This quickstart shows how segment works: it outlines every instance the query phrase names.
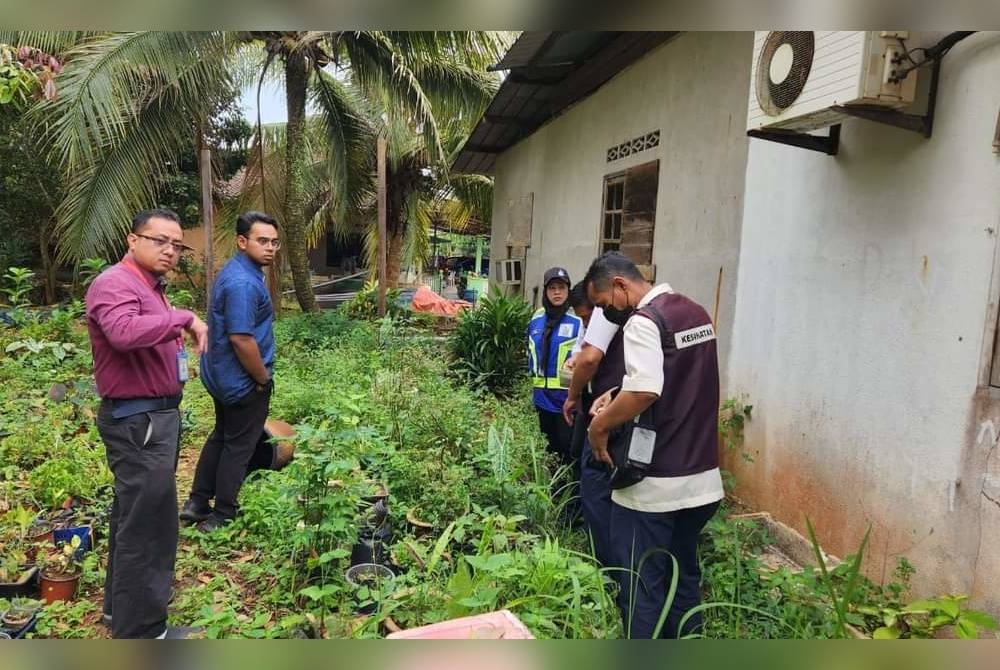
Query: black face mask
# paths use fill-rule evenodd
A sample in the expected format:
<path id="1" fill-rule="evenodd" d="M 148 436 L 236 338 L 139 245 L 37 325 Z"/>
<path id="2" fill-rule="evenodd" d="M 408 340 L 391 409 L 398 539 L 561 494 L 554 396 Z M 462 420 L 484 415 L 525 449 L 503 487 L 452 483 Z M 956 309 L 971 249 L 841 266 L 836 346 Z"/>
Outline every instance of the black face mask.
<path id="1" fill-rule="evenodd" d="M 612 303 L 607 306 L 603 307 L 603 313 L 606 319 L 610 322 L 621 327 L 626 323 L 636 310 L 634 307 L 626 304 L 626 308 L 618 309 Z M 627 292 L 626 297 L 627 300 Z"/>

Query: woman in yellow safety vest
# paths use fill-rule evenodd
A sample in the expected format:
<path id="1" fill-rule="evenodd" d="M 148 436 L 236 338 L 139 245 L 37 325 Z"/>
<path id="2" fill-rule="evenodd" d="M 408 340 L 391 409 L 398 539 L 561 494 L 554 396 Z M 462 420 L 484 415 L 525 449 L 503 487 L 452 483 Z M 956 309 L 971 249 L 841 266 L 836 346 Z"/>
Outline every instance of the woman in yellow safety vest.
<path id="1" fill-rule="evenodd" d="M 582 327 L 582 320 L 570 311 L 568 299 L 571 284 L 567 270 L 554 266 L 544 273 L 543 309 L 536 311 L 529 323 L 527 333 L 529 356 L 529 367 L 533 382 L 533 400 L 539 416 L 540 428 L 547 438 L 549 450 L 557 454 L 563 462 L 569 464 L 573 459 L 571 452 L 572 429 L 562 417 L 562 407 L 567 395 L 567 389 L 560 383 L 559 371 L 569 356 Z"/>

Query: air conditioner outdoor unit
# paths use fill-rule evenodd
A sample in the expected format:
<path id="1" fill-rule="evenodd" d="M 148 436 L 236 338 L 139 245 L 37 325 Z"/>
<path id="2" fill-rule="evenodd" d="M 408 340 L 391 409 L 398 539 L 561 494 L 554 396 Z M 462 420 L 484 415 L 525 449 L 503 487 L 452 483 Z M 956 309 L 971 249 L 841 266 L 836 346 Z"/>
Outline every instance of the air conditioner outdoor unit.
<path id="1" fill-rule="evenodd" d="M 500 261 L 499 268 L 499 283 L 502 285 L 514 285 L 522 283 L 522 259 L 507 259 Z"/>
<path id="2" fill-rule="evenodd" d="M 781 129 L 795 131 L 811 131 L 836 124 L 848 117 L 837 106 L 874 106 L 884 109 L 900 108 L 912 103 L 915 97 L 917 70 L 909 71 L 900 81 L 895 74 L 910 65 L 903 43 L 912 43 L 912 34 L 905 31 L 759 31 L 755 35 L 747 124 L 747 129 Z"/>

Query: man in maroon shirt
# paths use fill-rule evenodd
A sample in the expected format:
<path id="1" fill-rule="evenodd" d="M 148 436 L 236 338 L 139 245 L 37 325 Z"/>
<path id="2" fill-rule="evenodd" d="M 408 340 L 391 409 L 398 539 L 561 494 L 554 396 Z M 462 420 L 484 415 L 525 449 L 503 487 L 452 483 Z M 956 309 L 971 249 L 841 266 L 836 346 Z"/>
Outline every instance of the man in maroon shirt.
<path id="1" fill-rule="evenodd" d="M 175 267 L 185 248 L 178 216 L 170 210 L 152 209 L 136 214 L 127 241 L 129 250 L 122 260 L 97 277 L 86 294 L 87 322 L 93 353 L 95 378 L 101 402 L 97 423 L 114 479 L 114 500 L 110 516 L 109 555 L 103 608 L 114 638 L 154 638 L 167 636 L 167 607 L 172 585 L 178 537 L 176 475 L 180 429 L 179 406 L 183 384 L 188 380 L 188 360 L 182 337 L 187 331 L 200 354 L 206 349 L 208 328 L 194 312 L 173 309 L 166 300 L 164 275 Z"/>

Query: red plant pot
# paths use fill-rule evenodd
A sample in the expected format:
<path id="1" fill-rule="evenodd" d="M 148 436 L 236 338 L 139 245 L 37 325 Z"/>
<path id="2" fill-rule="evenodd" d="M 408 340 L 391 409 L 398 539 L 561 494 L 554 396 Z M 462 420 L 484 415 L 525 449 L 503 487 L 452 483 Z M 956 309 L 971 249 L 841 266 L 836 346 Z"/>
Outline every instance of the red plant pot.
<path id="1" fill-rule="evenodd" d="M 72 600 L 75 595 L 80 577 L 80 572 L 69 574 L 51 574 L 43 570 L 40 575 L 39 582 L 41 597 L 45 603 L 50 604 L 56 601 L 65 601 Z"/>

